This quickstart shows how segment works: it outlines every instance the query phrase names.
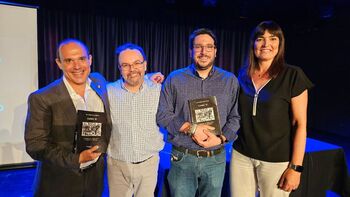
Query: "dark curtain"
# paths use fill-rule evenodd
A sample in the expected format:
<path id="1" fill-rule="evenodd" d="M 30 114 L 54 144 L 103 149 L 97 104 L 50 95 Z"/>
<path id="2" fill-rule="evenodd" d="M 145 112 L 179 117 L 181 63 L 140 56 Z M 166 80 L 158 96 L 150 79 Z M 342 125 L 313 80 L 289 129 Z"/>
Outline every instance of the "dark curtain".
<path id="1" fill-rule="evenodd" d="M 99 72 L 105 76 L 107 80 L 114 81 L 120 77 L 116 64 L 114 53 L 115 47 L 126 42 L 133 42 L 143 47 L 148 58 L 148 72 L 152 72 L 159 71 L 166 75 L 176 69 L 184 67 L 191 63 L 189 56 L 188 43 L 188 38 L 190 34 L 195 28 L 202 27 L 207 27 L 213 30 L 216 34 L 218 38 L 218 51 L 216 60 L 216 64 L 221 67 L 236 74 L 243 62 L 249 35 L 250 26 L 239 22 L 235 22 L 227 21 L 228 25 L 223 26 L 214 19 L 208 19 L 185 17 L 171 18 L 170 16 L 168 20 L 163 18 L 135 17 L 128 17 L 106 14 L 100 14 L 85 12 L 75 12 L 44 9 L 39 10 L 38 20 L 39 54 L 39 84 L 41 88 L 62 75 L 55 62 L 57 45 L 62 40 L 68 38 L 75 38 L 81 40 L 87 44 L 93 57 L 92 71 Z"/>
<path id="2" fill-rule="evenodd" d="M 216 65 L 236 74 L 243 63 L 248 44 L 249 32 L 259 22 L 244 20 L 232 20 L 217 13 L 210 15 L 187 12 L 185 14 L 164 12 L 159 14 L 154 10 L 134 16 L 141 10 L 118 10 L 111 12 L 103 10 L 99 12 L 91 7 L 87 10 L 75 11 L 44 8 L 39 9 L 38 20 L 39 68 L 39 86 L 43 87 L 62 75 L 55 62 L 57 44 L 62 40 L 68 38 L 78 38 L 87 44 L 93 57 L 92 71 L 101 73 L 111 82 L 121 77 L 114 60 L 114 51 L 117 46 L 127 42 L 133 42 L 143 47 L 148 57 L 148 72 L 160 71 L 167 76 L 173 70 L 184 67 L 190 64 L 188 45 L 188 37 L 193 30 L 199 27 L 208 27 L 216 33 L 218 40 L 218 51 L 216 61 Z M 344 21 L 336 23 L 327 23 L 307 29 L 310 25 L 301 22 L 297 25 L 279 24 L 283 27 L 286 37 L 286 59 L 288 63 L 301 67 L 316 85 L 310 92 L 309 109 L 309 130 L 317 130 L 332 132 L 345 136 L 349 136 L 348 130 L 349 126 L 348 106 L 349 94 L 342 95 L 344 91 L 342 86 L 333 84 L 346 84 L 346 71 L 349 67 L 344 59 L 347 50 L 336 50 L 344 49 L 349 45 L 346 39 L 346 28 Z M 337 28 L 337 36 L 329 40 L 323 41 L 330 34 Z M 333 96 L 328 96 L 331 90 Z M 320 40 L 324 46 L 320 47 Z"/>

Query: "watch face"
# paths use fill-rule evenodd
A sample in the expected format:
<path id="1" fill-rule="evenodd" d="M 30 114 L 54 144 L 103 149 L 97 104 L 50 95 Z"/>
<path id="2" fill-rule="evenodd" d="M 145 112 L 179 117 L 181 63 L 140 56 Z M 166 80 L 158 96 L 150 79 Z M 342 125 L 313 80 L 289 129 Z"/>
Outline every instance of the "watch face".
<path id="1" fill-rule="evenodd" d="M 296 171 L 301 172 L 303 171 L 304 167 L 302 166 L 296 166 Z"/>
<path id="2" fill-rule="evenodd" d="M 291 164 L 290 167 L 292 169 L 298 172 L 302 172 L 304 168 L 303 166 Z"/>

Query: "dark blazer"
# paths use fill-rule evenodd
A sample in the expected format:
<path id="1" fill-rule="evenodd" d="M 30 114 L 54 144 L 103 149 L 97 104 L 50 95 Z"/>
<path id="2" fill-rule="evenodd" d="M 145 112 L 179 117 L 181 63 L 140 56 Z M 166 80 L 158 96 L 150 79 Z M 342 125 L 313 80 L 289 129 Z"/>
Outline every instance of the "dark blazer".
<path id="1" fill-rule="evenodd" d="M 104 165 L 104 158 L 102 154 L 99 159 L 93 167 L 82 172 L 80 171 L 79 154 L 73 154 L 73 147 L 74 135 L 76 124 L 76 110 L 65 85 L 62 78 L 53 82 L 47 86 L 31 94 L 28 99 L 28 109 L 25 127 L 25 133 L 26 151 L 33 159 L 38 160 L 37 172 L 35 180 L 34 196 L 63 196 L 67 197 L 74 196 L 101 196 L 103 189 Z M 105 79 L 99 74 L 95 73 L 91 73 L 89 77 L 92 81 L 91 88 L 97 93 L 104 103 L 104 109 L 107 115 L 107 124 L 106 128 L 107 134 L 106 142 L 109 142 L 111 127 L 111 123 L 110 112 Z"/>

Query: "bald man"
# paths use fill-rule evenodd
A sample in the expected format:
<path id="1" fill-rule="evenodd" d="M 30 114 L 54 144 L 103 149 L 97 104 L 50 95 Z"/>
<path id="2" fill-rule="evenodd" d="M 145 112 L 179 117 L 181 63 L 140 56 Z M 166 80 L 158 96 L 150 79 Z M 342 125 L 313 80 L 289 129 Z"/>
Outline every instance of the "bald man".
<path id="1" fill-rule="evenodd" d="M 111 130 L 111 123 L 108 99 L 106 88 L 106 81 L 102 76 L 96 73 L 90 73 L 90 67 L 92 62 L 92 58 L 86 45 L 79 40 L 69 39 L 61 42 L 58 46 L 56 63 L 63 72 L 63 77 L 40 89 L 30 95 L 28 99 L 28 107 L 27 118 L 25 128 L 25 135 L 26 149 L 28 153 L 33 159 L 38 160 L 37 172 L 35 184 L 34 196 L 68 197 L 73 196 L 96 197 L 102 195 L 103 188 L 104 166 L 104 158 L 98 150 L 98 146 L 93 147 L 80 153 L 74 153 L 74 134 L 76 126 L 77 110 L 84 110 L 105 113 L 106 125 L 104 143 L 108 144 Z"/>

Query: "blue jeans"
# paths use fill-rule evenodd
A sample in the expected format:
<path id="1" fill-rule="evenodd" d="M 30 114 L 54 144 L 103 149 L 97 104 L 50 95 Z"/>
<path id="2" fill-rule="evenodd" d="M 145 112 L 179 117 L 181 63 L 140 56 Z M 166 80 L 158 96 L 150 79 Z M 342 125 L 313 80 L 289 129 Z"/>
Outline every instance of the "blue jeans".
<path id="1" fill-rule="evenodd" d="M 226 153 L 224 149 L 220 154 L 209 157 L 198 157 L 194 155 L 188 154 L 183 153 L 172 149 L 171 162 L 171 167 L 168 176 L 168 180 L 172 197 L 194 197 L 197 191 L 198 196 L 203 197 L 220 197 L 225 173 L 226 159 Z"/>

